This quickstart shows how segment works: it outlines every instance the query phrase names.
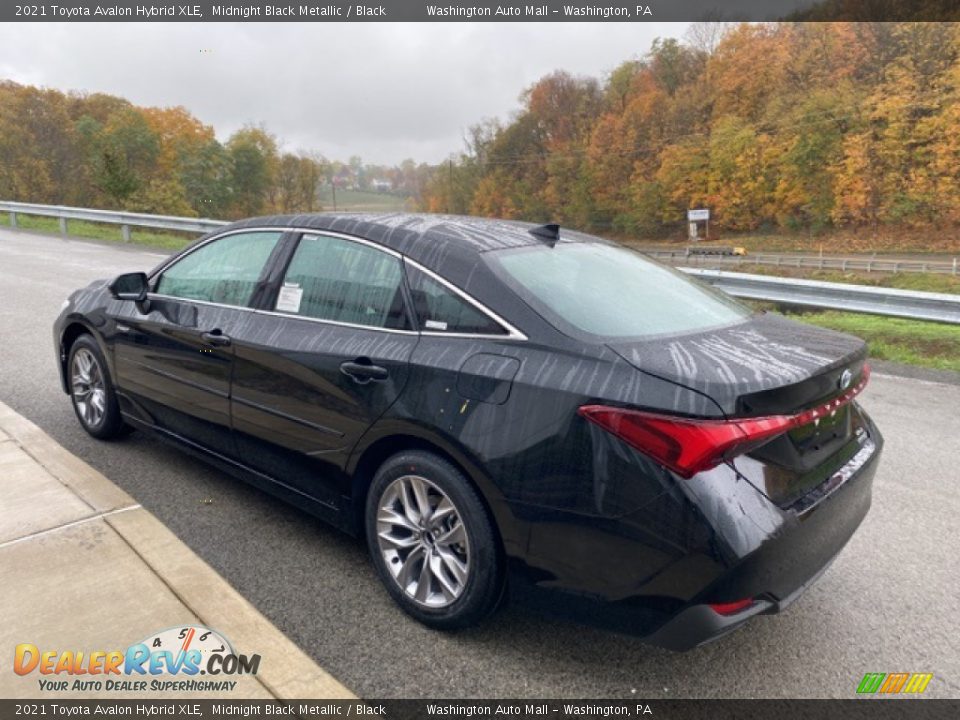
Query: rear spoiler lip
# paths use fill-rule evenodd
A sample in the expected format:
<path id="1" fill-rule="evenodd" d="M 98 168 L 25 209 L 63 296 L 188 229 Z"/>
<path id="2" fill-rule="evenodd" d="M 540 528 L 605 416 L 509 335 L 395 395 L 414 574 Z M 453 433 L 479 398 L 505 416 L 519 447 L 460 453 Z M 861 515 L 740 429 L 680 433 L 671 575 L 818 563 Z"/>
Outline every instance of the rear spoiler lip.
<path id="1" fill-rule="evenodd" d="M 865 374 L 869 379 L 870 367 L 866 359 L 866 346 L 860 357 L 848 358 L 825 368 L 820 372 L 791 384 L 757 391 L 741 395 L 737 398 L 731 418 L 745 418 L 784 414 L 797 414 L 811 408 L 823 405 L 844 394 L 846 389 L 860 384 Z M 846 371 L 850 373 L 844 380 Z"/>
<path id="2" fill-rule="evenodd" d="M 758 313 L 733 326 L 670 337 L 611 341 L 606 345 L 640 372 L 671 383 L 694 393 L 697 397 L 678 398 L 674 411 L 691 416 L 707 417 L 719 414 L 727 418 L 788 414 L 817 404 L 836 394 L 843 371 L 849 369 L 856 377 L 868 355 L 868 347 L 862 338 L 807 324 L 778 315 Z"/>

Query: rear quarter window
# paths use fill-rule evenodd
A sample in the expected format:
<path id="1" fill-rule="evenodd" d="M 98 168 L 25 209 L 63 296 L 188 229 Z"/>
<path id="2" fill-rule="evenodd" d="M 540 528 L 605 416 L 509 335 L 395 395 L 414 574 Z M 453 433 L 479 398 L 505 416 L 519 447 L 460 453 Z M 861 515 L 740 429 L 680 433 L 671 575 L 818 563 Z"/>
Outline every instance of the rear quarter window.
<path id="1" fill-rule="evenodd" d="M 415 313 L 421 330 L 427 332 L 485 335 L 507 335 L 508 331 L 495 320 L 443 284 L 412 265 L 407 264 L 406 269 L 408 282 Z"/>

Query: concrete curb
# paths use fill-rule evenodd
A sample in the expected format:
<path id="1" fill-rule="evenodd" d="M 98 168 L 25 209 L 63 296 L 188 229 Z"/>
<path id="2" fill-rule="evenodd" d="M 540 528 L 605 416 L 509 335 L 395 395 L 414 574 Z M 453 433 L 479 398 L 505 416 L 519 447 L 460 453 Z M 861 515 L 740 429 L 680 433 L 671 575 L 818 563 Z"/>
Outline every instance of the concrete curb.
<path id="1" fill-rule="evenodd" d="M 220 576 L 150 513 L 136 504 L 135 500 L 100 473 L 63 448 L 38 427 L 0 401 L 0 440 L 7 436 L 38 464 L 90 508 L 89 516 L 78 521 L 102 520 L 117 534 L 136 556 L 202 624 L 219 630 L 240 648 L 248 648 L 270 660 L 263 663 L 255 679 L 278 700 L 318 698 L 329 699 L 354 699 L 353 693 L 315 663 Z"/>
<path id="2" fill-rule="evenodd" d="M 87 464 L 67 451 L 37 426 L 12 410 L 9 406 L 0 401 L 0 428 L 30 456 L 97 513 L 110 512 L 136 504 L 133 498 Z"/>

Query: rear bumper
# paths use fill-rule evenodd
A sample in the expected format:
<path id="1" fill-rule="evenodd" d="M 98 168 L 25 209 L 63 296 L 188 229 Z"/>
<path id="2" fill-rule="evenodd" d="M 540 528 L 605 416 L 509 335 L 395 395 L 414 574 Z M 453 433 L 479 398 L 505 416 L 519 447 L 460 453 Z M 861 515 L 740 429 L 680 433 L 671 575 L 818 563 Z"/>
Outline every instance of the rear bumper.
<path id="1" fill-rule="evenodd" d="M 688 606 L 646 639 L 650 643 L 673 650 L 684 651 L 717 639 L 740 627 L 757 615 L 780 613 L 795 601 L 824 574 L 864 519 L 870 507 L 873 480 L 882 450 L 882 439 L 873 427 L 871 440 L 865 450 L 873 450 L 851 461 L 850 470 L 833 478 L 811 494 L 807 501 L 788 511 L 785 527 L 707 588 Z M 722 616 L 708 605 L 714 602 L 730 602 L 752 597 L 755 604 L 741 612 Z"/>
<path id="2" fill-rule="evenodd" d="M 715 611 L 708 605 L 701 604 L 689 607 L 669 621 L 657 631 L 646 638 L 647 643 L 675 651 L 687 651 L 718 639 L 743 626 L 753 617 L 764 614 L 775 614 L 784 610 L 798 598 L 828 570 L 832 561 L 785 599 L 778 600 L 770 596 L 757 598 L 752 606 L 739 613 L 731 615 L 724 615 Z"/>
<path id="3" fill-rule="evenodd" d="M 772 603 L 762 599 L 748 609 L 733 616 L 725 616 L 715 612 L 707 605 L 698 605 L 687 608 L 657 631 L 645 639 L 649 644 L 680 652 L 689 650 L 720 638 L 742 626 L 751 618 L 769 611 Z"/>
<path id="4" fill-rule="evenodd" d="M 524 601 L 534 601 L 543 612 L 645 638 L 649 643 L 677 651 L 688 650 L 728 634 L 757 615 L 778 613 L 786 608 L 823 575 L 862 522 L 871 505 L 872 485 L 884 442 L 868 419 L 871 453 L 857 458 L 843 478 L 832 478 L 810 494 L 811 500 L 781 509 L 744 480 L 738 482 L 728 474 L 705 479 L 698 485 L 687 481 L 691 504 L 675 503 L 676 497 L 651 504 L 644 512 L 619 521 L 619 532 L 608 526 L 606 537 L 631 535 L 634 543 L 621 544 L 619 571 L 611 576 L 625 578 L 642 554 L 652 555 L 650 541 L 640 542 L 640 526 L 645 533 L 653 523 L 670 524 L 672 542 L 686 544 L 686 549 L 643 579 L 607 584 L 583 572 L 574 588 L 568 577 L 541 575 L 534 592 L 521 588 Z M 735 602 L 752 597 L 754 604 L 740 612 L 724 615 L 712 610 L 710 604 Z M 750 522 L 742 522 L 749 511 Z"/>

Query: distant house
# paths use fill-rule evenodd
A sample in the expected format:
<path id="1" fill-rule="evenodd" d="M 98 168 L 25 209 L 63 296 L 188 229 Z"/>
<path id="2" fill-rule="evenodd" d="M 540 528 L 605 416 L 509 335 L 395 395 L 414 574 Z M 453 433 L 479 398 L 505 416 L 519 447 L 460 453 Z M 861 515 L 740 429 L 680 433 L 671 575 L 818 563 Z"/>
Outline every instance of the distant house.
<path id="1" fill-rule="evenodd" d="M 393 186 L 392 182 L 388 180 L 384 179 L 373 179 L 370 183 L 371 190 L 379 192 L 387 192 L 392 190 Z"/>

